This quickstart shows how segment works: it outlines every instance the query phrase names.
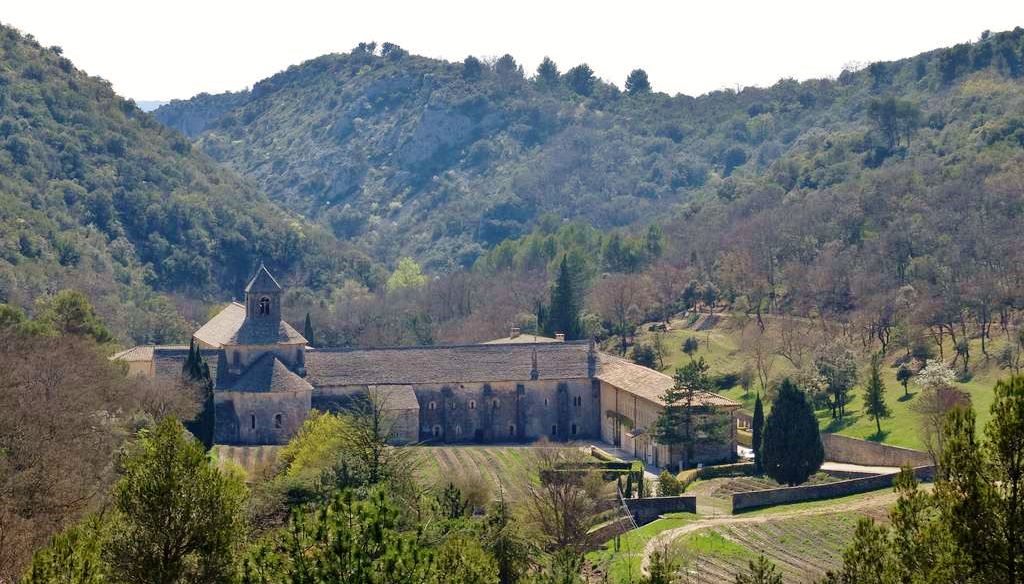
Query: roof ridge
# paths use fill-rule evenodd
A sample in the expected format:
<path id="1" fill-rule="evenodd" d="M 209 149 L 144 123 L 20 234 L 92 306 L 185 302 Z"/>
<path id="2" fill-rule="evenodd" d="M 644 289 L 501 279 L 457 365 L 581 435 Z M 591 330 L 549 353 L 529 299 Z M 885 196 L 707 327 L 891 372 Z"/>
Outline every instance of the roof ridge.
<path id="1" fill-rule="evenodd" d="M 501 350 L 513 346 L 546 348 L 564 346 L 586 346 L 587 341 L 578 340 L 555 343 L 508 343 L 498 344 L 476 343 L 468 343 L 437 345 L 417 345 L 374 347 L 329 347 L 313 348 L 309 350 L 321 353 L 333 353 L 367 351 L 436 349 L 479 348 L 489 350 Z"/>

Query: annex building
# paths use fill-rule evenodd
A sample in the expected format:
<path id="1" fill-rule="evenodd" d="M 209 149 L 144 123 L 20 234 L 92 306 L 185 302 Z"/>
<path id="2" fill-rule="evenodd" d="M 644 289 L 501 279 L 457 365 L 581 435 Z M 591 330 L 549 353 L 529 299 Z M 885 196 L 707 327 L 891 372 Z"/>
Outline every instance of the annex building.
<path id="1" fill-rule="evenodd" d="M 597 350 L 595 343 L 519 334 L 515 328 L 509 337 L 483 344 L 369 349 L 308 348 L 306 339 L 281 317 L 282 288 L 263 265 L 245 288 L 245 303 L 232 302 L 192 335 L 201 348 L 214 380 L 215 441 L 222 444 L 255 445 L 286 443 L 298 430 L 312 409 L 332 411 L 346 406 L 354 397 L 372 392 L 382 397 L 403 441 L 457 443 L 527 442 L 545 438 L 557 441 L 600 440 L 619 447 L 654 465 L 712 463 L 731 459 L 735 451 L 735 424 L 729 422 L 727 434 L 697 450 L 692 461 L 684 461 L 680 450 L 656 443 L 650 433 L 664 405 L 661 397 L 673 384 L 672 377 Z M 129 374 L 152 377 L 180 375 L 188 346 L 144 346 L 131 348 L 112 357 L 128 364 Z M 699 415 L 733 416 L 740 404 L 713 393 L 703 393 L 694 402 Z"/>

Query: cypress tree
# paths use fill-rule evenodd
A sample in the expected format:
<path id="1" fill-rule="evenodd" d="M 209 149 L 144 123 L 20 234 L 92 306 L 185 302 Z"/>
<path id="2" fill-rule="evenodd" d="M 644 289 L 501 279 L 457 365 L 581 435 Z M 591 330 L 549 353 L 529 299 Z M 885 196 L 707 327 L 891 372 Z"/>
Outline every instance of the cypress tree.
<path id="1" fill-rule="evenodd" d="M 203 406 L 194 419 L 185 423 L 185 427 L 208 449 L 212 448 L 214 440 L 214 403 L 213 384 L 208 364 L 202 356 L 200 349 L 193 339 L 190 344 L 188 357 L 183 365 L 182 376 L 186 382 L 196 384 L 201 388 L 203 399 Z"/>
<path id="2" fill-rule="evenodd" d="M 765 419 L 764 421 L 763 405 L 759 392 L 756 398 L 752 423 L 752 448 L 755 458 L 755 472 L 760 475 L 763 471 L 762 460 L 762 441 Z"/>
<path id="3" fill-rule="evenodd" d="M 555 284 L 552 289 L 550 306 L 547 312 L 544 327 L 545 332 L 552 336 L 556 333 L 564 333 L 567 340 L 574 340 L 580 338 L 581 330 L 579 317 L 581 308 L 579 300 L 581 296 L 580 292 L 577 288 L 577 282 L 567 254 L 562 258 Z"/>
<path id="4" fill-rule="evenodd" d="M 802 391 L 787 378 L 782 383 L 778 395 L 773 403 L 773 408 L 766 420 L 761 451 L 763 460 L 762 464 L 765 473 L 778 482 L 794 486 L 804 482 L 821 467 L 824 460 L 824 453 L 817 422 L 811 407 Z"/>
<path id="5" fill-rule="evenodd" d="M 303 335 L 306 339 L 309 346 L 315 346 L 315 335 L 309 311 L 307 312 L 305 317 L 304 330 L 304 335 Z"/>

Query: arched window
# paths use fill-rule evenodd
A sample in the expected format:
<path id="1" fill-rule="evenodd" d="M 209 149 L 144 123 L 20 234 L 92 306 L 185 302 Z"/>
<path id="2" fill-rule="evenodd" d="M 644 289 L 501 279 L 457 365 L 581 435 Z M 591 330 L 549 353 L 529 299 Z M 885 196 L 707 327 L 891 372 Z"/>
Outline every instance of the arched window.
<path id="1" fill-rule="evenodd" d="M 434 401 L 430 401 L 428 404 L 428 409 L 432 411 L 436 409 L 436 404 Z"/>
<path id="2" fill-rule="evenodd" d="M 508 433 L 509 437 L 514 437 L 516 433 L 516 428 L 515 424 L 509 424 L 508 429 Z"/>
<path id="3" fill-rule="evenodd" d="M 462 433 L 462 429 L 461 425 L 456 425 L 454 429 L 456 437 L 461 437 Z"/>
<path id="4" fill-rule="evenodd" d="M 280 413 L 278 413 L 274 415 L 274 425 L 275 429 L 281 429 L 283 426 L 283 415 Z"/>
<path id="5" fill-rule="evenodd" d="M 544 401 L 544 405 L 546 408 L 549 404 L 549 402 L 548 398 L 545 398 Z"/>
<path id="6" fill-rule="evenodd" d="M 269 297 L 264 296 L 259 299 L 256 308 L 256 313 L 259 315 L 270 315 L 270 310 L 271 302 Z"/>
<path id="7" fill-rule="evenodd" d="M 498 409 L 500 406 L 500 402 L 497 398 L 492 401 L 492 405 L 493 409 Z"/>
<path id="8" fill-rule="evenodd" d="M 439 425 L 434 425 L 432 430 L 433 436 L 433 437 L 437 438 L 440 437 L 441 433 L 441 426 Z"/>
<path id="9" fill-rule="evenodd" d="M 456 402 L 453 400 L 449 402 L 449 409 L 454 410 L 456 409 Z"/>
<path id="10" fill-rule="evenodd" d="M 471 410 L 475 410 L 476 408 L 476 404 L 475 400 L 470 400 L 469 403 L 469 409 Z"/>

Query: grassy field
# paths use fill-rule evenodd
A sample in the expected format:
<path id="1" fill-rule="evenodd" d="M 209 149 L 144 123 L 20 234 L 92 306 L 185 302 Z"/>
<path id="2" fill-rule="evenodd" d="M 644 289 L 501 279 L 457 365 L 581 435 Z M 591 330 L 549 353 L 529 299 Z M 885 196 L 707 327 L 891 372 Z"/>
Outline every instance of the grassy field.
<path id="1" fill-rule="evenodd" d="M 748 522 L 712 527 L 679 539 L 672 548 L 680 562 L 685 563 L 691 575 L 703 582 L 733 582 L 737 573 L 746 572 L 749 562 L 761 554 L 774 563 L 783 574 L 786 582 L 818 582 L 826 571 L 841 567 L 843 550 L 849 545 L 858 521 L 864 514 L 849 512 L 765 520 L 761 522 Z"/>
<path id="2" fill-rule="evenodd" d="M 416 446 L 416 476 L 423 484 L 433 486 L 450 481 L 481 480 L 487 484 L 492 497 L 497 497 L 500 489 L 507 499 L 515 501 L 525 498 L 529 486 L 539 484 L 537 472 L 539 450 L 535 447 L 506 445 L 486 446 Z"/>
<path id="3" fill-rule="evenodd" d="M 912 410 L 918 390 L 911 381 L 909 397 L 904 397 L 904 389 L 896 380 L 896 368 L 887 366 L 883 370 L 883 377 L 886 387 L 887 404 L 892 412 L 891 418 L 882 419 L 882 433 L 878 436 L 874 420 L 863 412 L 862 390 L 859 386 L 852 391 L 852 401 L 847 407 L 847 416 L 841 421 L 832 420 L 828 411 L 818 411 L 821 430 L 913 448 L 923 448 L 918 414 Z M 678 321 L 673 323 L 673 330 L 662 334 L 667 351 L 663 371 L 670 374 L 690 358 L 680 350 L 684 340 L 689 337 L 696 337 L 701 344 L 694 358 L 703 357 L 710 365 L 712 374 L 733 373 L 740 372 L 748 363 L 753 364 L 753 357 L 743 349 L 741 335 L 734 326 L 726 326 L 729 317 L 725 317 L 715 326 L 706 330 L 695 330 Z M 998 337 L 990 344 L 989 351 L 993 358 L 986 361 L 980 347 L 980 341 L 976 339 L 971 343 L 971 369 L 973 377 L 968 383 L 958 384 L 960 388 L 969 393 L 980 425 L 988 420 L 993 397 L 992 389 L 997 380 L 1007 376 L 1007 372 L 997 368 L 994 357 L 1007 341 Z M 738 386 L 721 393 L 743 403 L 745 411 L 752 411 L 757 383 L 749 395 Z M 783 358 L 775 357 L 771 373 L 772 378 L 779 378 L 792 371 L 792 366 Z M 646 331 L 638 339 L 643 342 L 651 342 L 654 334 Z M 952 346 L 946 346 L 945 353 L 947 360 L 953 353 Z M 866 378 L 866 361 L 861 374 L 861 380 Z"/>
<path id="4" fill-rule="evenodd" d="M 606 542 L 601 548 L 587 554 L 588 561 L 609 576 L 609 583 L 640 582 L 641 553 L 649 540 L 666 530 L 681 527 L 698 519 L 698 515 L 687 513 L 676 513 L 667 515 L 637 529 L 627 532 L 620 537 L 620 549 L 616 553 L 613 541 Z"/>

